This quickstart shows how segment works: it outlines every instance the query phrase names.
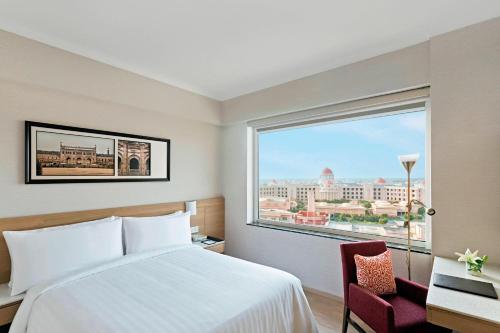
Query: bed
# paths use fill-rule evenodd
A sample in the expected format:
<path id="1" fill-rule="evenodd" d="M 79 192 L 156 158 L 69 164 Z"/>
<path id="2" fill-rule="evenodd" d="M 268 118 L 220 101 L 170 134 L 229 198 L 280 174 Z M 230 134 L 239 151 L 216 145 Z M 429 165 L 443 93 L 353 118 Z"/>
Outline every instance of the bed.
<path id="1" fill-rule="evenodd" d="M 317 331 L 316 323 L 302 289 L 300 281 L 292 275 L 282 271 L 206 250 L 196 245 L 177 245 L 128 255 L 105 263 L 73 272 L 63 277 L 35 285 L 28 290 L 10 328 L 11 333 L 36 333 L 41 332 L 62 333 L 97 332 L 101 333 L 208 332 L 255 332 L 312 333 Z"/>

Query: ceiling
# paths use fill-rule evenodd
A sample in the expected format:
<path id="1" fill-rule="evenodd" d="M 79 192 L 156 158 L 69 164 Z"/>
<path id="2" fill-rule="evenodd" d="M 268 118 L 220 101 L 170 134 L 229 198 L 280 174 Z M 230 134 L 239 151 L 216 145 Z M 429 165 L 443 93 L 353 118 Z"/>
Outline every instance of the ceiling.
<path id="1" fill-rule="evenodd" d="M 0 28 L 105 63 L 220 100 L 224 100 L 421 42 L 432 36 L 491 18 L 500 16 L 500 1 L 496 0 L 301 0 L 98 0 L 72 1 L 64 0 L 0 0 Z"/>

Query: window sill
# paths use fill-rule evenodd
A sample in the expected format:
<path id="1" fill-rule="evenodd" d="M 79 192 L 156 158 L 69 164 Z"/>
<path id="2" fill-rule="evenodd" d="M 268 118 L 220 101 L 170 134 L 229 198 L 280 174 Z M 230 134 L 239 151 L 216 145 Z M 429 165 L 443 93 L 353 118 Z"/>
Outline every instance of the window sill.
<path id="1" fill-rule="evenodd" d="M 258 222 L 247 223 L 248 226 L 260 227 L 265 228 L 284 231 L 320 237 L 353 242 L 366 241 L 369 239 L 356 237 L 340 235 L 324 232 L 308 230 L 288 227 L 284 226 L 280 226 Z M 431 255 L 431 250 L 424 247 L 416 246 L 411 246 L 411 252 Z M 408 247 L 407 245 L 389 242 L 386 242 L 388 248 L 401 250 L 406 251 Z"/>

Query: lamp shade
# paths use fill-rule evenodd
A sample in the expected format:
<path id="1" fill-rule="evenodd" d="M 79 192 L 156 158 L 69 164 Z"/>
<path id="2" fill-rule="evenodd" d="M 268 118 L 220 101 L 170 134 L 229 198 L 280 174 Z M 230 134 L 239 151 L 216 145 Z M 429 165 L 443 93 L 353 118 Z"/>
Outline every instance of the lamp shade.
<path id="1" fill-rule="evenodd" d="M 417 153 L 413 154 L 403 155 L 399 155 L 398 157 L 401 163 L 407 171 L 408 172 L 410 172 L 412 168 L 415 164 L 416 162 L 419 158 L 419 154 Z"/>
<path id="2" fill-rule="evenodd" d="M 420 155 L 417 153 L 414 154 L 400 155 L 398 157 L 401 163 L 408 162 L 415 162 L 419 159 Z"/>
<path id="3" fill-rule="evenodd" d="M 196 215 L 197 213 L 197 201 L 186 201 L 185 204 L 185 208 L 186 212 L 190 212 L 190 215 Z"/>

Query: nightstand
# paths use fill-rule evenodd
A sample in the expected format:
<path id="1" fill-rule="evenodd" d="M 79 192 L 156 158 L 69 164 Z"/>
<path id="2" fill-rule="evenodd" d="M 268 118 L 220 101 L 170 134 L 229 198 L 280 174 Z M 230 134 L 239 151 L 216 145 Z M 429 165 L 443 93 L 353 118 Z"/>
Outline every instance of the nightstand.
<path id="1" fill-rule="evenodd" d="M 224 240 L 213 237 L 208 236 L 206 239 L 215 241 L 216 243 L 208 245 L 201 242 L 193 242 L 194 245 L 197 245 L 203 247 L 204 249 L 223 254 L 225 249 L 225 244 Z"/>
<path id="2" fill-rule="evenodd" d="M 14 296 L 10 296 L 10 289 L 7 284 L 0 284 L 0 326 L 11 323 L 25 295 L 24 293 L 19 295 Z"/>

